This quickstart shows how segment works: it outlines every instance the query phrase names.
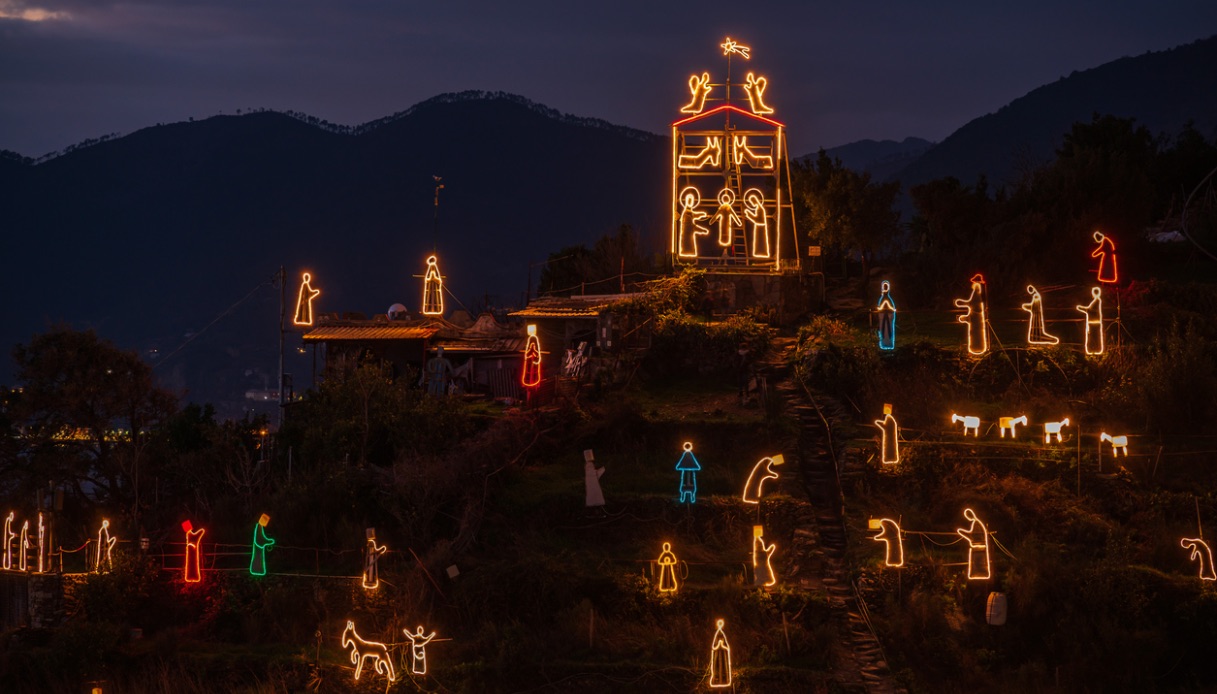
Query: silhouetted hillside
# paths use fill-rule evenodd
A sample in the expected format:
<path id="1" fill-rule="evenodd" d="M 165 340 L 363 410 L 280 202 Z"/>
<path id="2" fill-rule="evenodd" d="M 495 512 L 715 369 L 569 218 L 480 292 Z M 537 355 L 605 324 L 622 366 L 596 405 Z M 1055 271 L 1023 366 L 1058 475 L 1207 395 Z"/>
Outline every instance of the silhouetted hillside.
<path id="1" fill-rule="evenodd" d="M 1024 168 L 1047 162 L 1073 122 L 1089 122 L 1095 113 L 1135 118 L 1155 133 L 1175 134 L 1190 119 L 1204 136 L 1212 138 L 1217 132 L 1217 36 L 1165 51 L 1120 59 L 1101 66 L 1073 74 L 1031 92 L 997 111 L 969 122 L 893 177 L 908 186 L 950 175 L 969 183 L 983 172 L 995 183 L 1008 182 Z"/>
<path id="2" fill-rule="evenodd" d="M 471 310 L 487 295 L 502 305 L 521 304 L 530 266 L 563 246 L 591 241 L 629 221 L 657 251 L 666 245 L 667 143 L 657 136 L 588 119 L 569 118 L 511 95 L 470 93 L 438 97 L 394 116 L 357 128 L 324 128 L 285 114 L 265 112 L 153 127 L 75 150 L 36 165 L 0 158 L 0 222 L 7 236 L 4 293 L 10 306 L 0 332 L 5 351 L 56 320 L 94 328 L 123 346 L 169 352 L 249 293 L 253 295 L 157 371 L 174 387 L 191 389 L 192 400 L 240 397 L 245 389 L 274 387 L 279 293 L 269 287 L 253 291 L 285 265 L 291 303 L 301 269 L 313 270 L 321 311 L 382 312 L 397 301 L 416 311 L 426 256 L 437 248 L 448 288 Z M 432 175 L 443 176 L 437 235 Z M 295 367 L 297 387 L 308 386 L 310 361 Z M 11 370 L 6 358 L 0 376 Z"/>
<path id="3" fill-rule="evenodd" d="M 866 139 L 827 149 L 826 154 L 841 161 L 846 167 L 856 171 L 871 173 L 873 179 L 881 181 L 906 167 L 935 145 L 931 142 L 918 137 L 908 137 L 901 141 Z M 802 159 L 814 159 L 818 154 L 813 152 L 806 155 Z"/>

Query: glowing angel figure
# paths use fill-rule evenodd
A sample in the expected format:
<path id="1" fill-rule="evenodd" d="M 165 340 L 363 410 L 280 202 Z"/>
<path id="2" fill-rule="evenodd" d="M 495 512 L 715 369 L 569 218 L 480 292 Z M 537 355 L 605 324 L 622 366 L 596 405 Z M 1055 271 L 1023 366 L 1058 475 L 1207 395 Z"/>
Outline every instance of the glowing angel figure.
<path id="1" fill-rule="evenodd" d="M 740 44 L 726 36 L 724 43 L 719 46 L 723 49 L 723 56 L 729 56 L 736 53 L 748 61 L 750 58 L 750 47 Z"/>
<path id="2" fill-rule="evenodd" d="M 658 591 L 662 593 L 675 593 L 678 589 L 678 581 L 676 571 L 678 561 L 676 556 L 672 550 L 670 542 L 663 542 L 662 550 L 657 560 L 659 568 Z"/>
<path id="3" fill-rule="evenodd" d="M 12 529 L 12 524 L 15 517 L 15 512 L 10 512 L 6 518 L 4 526 L 4 536 L 5 548 L 3 560 L 3 570 L 12 570 L 13 566 L 12 557 L 12 545 L 17 535 Z"/>
<path id="4" fill-rule="evenodd" d="M 387 552 L 387 546 L 381 546 L 376 543 L 375 534 L 375 528 L 366 528 L 366 542 L 363 573 L 362 578 L 362 587 L 367 590 L 375 590 L 379 586 L 378 563 L 379 557 Z"/>
<path id="5" fill-rule="evenodd" d="M 679 502 L 695 503 L 697 490 L 696 473 L 701 470 L 700 464 L 692 451 L 694 445 L 690 442 L 684 442 L 683 451 L 675 468 L 681 473 L 679 490 L 680 494 Z"/>
<path id="6" fill-rule="evenodd" d="M 444 312 L 442 278 L 438 268 L 436 255 L 432 255 L 427 258 L 427 268 L 424 275 L 424 284 L 422 302 L 422 314 L 430 316 L 442 316 Z"/>
<path id="7" fill-rule="evenodd" d="M 267 514 L 261 514 L 253 530 L 250 571 L 251 575 L 262 576 L 267 573 L 266 553 L 267 549 L 272 548 L 275 543 L 274 539 L 267 537 L 265 529 L 269 522 L 270 518 Z"/>
<path id="8" fill-rule="evenodd" d="M 23 524 L 20 534 L 19 543 L 20 552 L 19 561 L 19 570 L 23 572 L 28 571 L 28 551 L 32 546 L 29 540 L 29 523 L 27 519 Z"/>
<path id="9" fill-rule="evenodd" d="M 1090 257 L 1099 259 L 1099 264 L 1097 270 L 1097 278 L 1100 283 L 1114 283 L 1118 281 L 1118 274 L 1117 261 L 1114 244 L 1111 239 L 1101 232 L 1096 230 L 1092 236 L 1097 245 L 1096 249 L 1091 253 Z"/>
<path id="10" fill-rule="evenodd" d="M 719 618 L 716 622 L 717 629 L 712 641 L 712 647 L 710 661 L 710 673 L 709 686 L 716 688 L 731 687 L 732 673 L 730 647 L 723 630 L 726 621 Z"/>
<path id="11" fill-rule="evenodd" d="M 697 237 L 710 234 L 710 229 L 702 223 L 709 215 L 697 209 L 700 204 L 700 192 L 695 188 L 690 186 L 684 189 L 680 195 L 682 209 L 678 224 L 678 256 L 688 258 L 693 258 L 699 256 Z"/>
<path id="12" fill-rule="evenodd" d="M 293 324 L 299 326 L 310 326 L 314 324 L 313 301 L 321 294 L 320 290 L 313 288 L 311 284 L 311 273 L 304 272 L 299 290 L 297 303 L 293 320 Z"/>
<path id="13" fill-rule="evenodd" d="M 699 170 L 709 166 L 716 169 L 721 165 L 722 153 L 722 140 L 719 136 L 707 137 L 705 144 L 700 149 L 687 154 L 681 154 L 678 158 L 678 168 L 685 170 Z"/>
<path id="14" fill-rule="evenodd" d="M 869 522 L 870 529 L 880 531 L 877 535 L 871 537 L 871 540 L 885 543 L 885 566 L 893 568 L 898 568 L 904 566 L 904 557 L 902 535 L 902 531 L 897 521 L 888 518 L 876 519 L 872 518 Z"/>
<path id="15" fill-rule="evenodd" d="M 185 556 L 183 574 L 184 581 L 188 583 L 197 583 L 201 581 L 201 565 L 202 561 L 201 550 L 201 539 L 205 533 L 205 529 L 194 530 L 191 520 L 186 520 L 180 525 L 185 533 Z"/>
<path id="16" fill-rule="evenodd" d="M 730 246 L 733 240 L 735 228 L 742 226 L 742 221 L 734 210 L 736 200 L 734 191 L 729 188 L 724 188 L 718 195 L 719 206 L 716 212 L 710 219 L 711 224 L 717 222 L 718 228 L 718 244 L 723 247 Z"/>
<path id="17" fill-rule="evenodd" d="M 760 190 L 754 188 L 744 192 L 744 217 L 752 226 L 752 256 L 758 258 L 770 258 L 770 251 L 768 221 L 768 216 L 764 204 L 764 197 Z"/>
<path id="18" fill-rule="evenodd" d="M 97 546 L 93 556 L 93 573 L 100 573 L 113 570 L 112 555 L 112 551 L 118 539 L 111 537 L 109 530 L 110 525 L 108 519 L 103 519 L 97 535 Z"/>
<path id="19" fill-rule="evenodd" d="M 542 379 L 541 364 L 542 357 L 539 340 L 537 336 L 537 328 L 535 324 L 528 324 L 527 329 L 527 338 L 523 358 L 523 365 L 521 381 L 525 388 L 534 388 L 540 385 Z"/>
<path id="20" fill-rule="evenodd" d="M 1057 443 L 1062 443 L 1062 428 L 1070 424 L 1070 419 L 1067 417 L 1057 422 L 1045 422 L 1043 426 L 1044 428 L 1044 443 L 1049 444 L 1054 435 Z"/>
<path id="21" fill-rule="evenodd" d="M 1207 543 L 1202 538 L 1183 538 L 1180 543 L 1183 548 L 1191 550 L 1189 559 L 1199 561 L 1199 578 L 1206 581 L 1212 581 L 1217 580 L 1217 569 L 1214 565 L 1211 551 Z"/>
<path id="22" fill-rule="evenodd" d="M 412 633 L 407 629 L 403 629 L 404 634 L 411 642 L 412 646 L 411 650 L 412 654 L 412 673 L 420 675 L 425 675 L 427 671 L 426 656 L 425 646 L 437 635 L 434 631 L 428 635 L 423 635 L 424 627 L 419 625 L 416 632 Z"/>
<path id="23" fill-rule="evenodd" d="M 753 528 L 752 563 L 754 578 L 754 585 L 760 587 L 770 587 L 776 584 L 776 578 L 771 563 L 772 556 L 776 548 L 776 544 L 766 544 L 763 537 L 763 526 L 756 524 Z"/>
<path id="24" fill-rule="evenodd" d="M 705 102 L 713 87 L 710 84 L 710 77 L 708 72 L 703 72 L 700 76 L 696 75 L 690 76 L 688 84 L 691 94 L 691 101 L 679 110 L 683 113 L 690 114 L 696 114 L 700 113 L 704 110 Z"/>
<path id="25" fill-rule="evenodd" d="M 968 529 L 957 528 L 956 533 L 969 543 L 968 571 L 968 580 L 986 580 L 990 578 L 989 538 L 986 526 L 980 521 L 972 509 L 968 508 L 964 510 L 964 517 L 972 523 Z"/>
<path id="26" fill-rule="evenodd" d="M 368 641 L 359 636 L 355 629 L 353 621 L 348 620 L 341 638 L 342 648 L 351 650 L 350 661 L 355 667 L 354 680 L 359 681 L 365 662 L 371 659 L 373 671 L 384 675 L 391 682 L 395 681 L 395 674 L 392 659 L 389 655 L 387 644 Z"/>
<path id="27" fill-rule="evenodd" d="M 895 346 L 896 326 L 896 319 L 897 309 L 890 293 L 890 281 L 884 280 L 881 284 L 881 294 L 876 307 L 876 312 L 879 317 L 878 339 L 879 349 L 887 351 L 894 350 Z"/>
<path id="28" fill-rule="evenodd" d="M 755 76 L 751 71 L 746 76 L 744 87 L 752 112 L 758 115 L 766 115 L 774 113 L 774 109 L 764 103 L 764 93 L 767 87 L 767 78 Z"/>
<path id="29" fill-rule="evenodd" d="M 742 497 L 743 502 L 753 504 L 759 504 L 762 494 L 762 487 L 767 480 L 779 478 L 779 473 L 772 468 L 784 464 L 784 455 L 778 454 L 771 457 L 764 457 L 755 464 L 746 482 Z"/>
<path id="30" fill-rule="evenodd" d="M 1092 300 L 1089 304 L 1076 306 L 1077 310 L 1085 315 L 1085 351 L 1087 355 L 1100 355 L 1104 353 L 1104 336 L 1102 311 L 1101 288 L 1097 286 L 1091 289 Z"/>
<path id="31" fill-rule="evenodd" d="M 971 292 L 968 298 L 954 300 L 954 306 L 966 309 L 965 313 L 957 317 L 958 322 L 965 324 L 967 328 L 967 335 L 968 353 L 977 356 L 987 353 L 988 348 L 986 303 L 984 297 L 984 279 L 982 274 L 978 273 L 971 278 Z"/>
<path id="32" fill-rule="evenodd" d="M 753 169 L 770 170 L 775 166 L 773 156 L 758 154 L 754 152 L 748 143 L 748 135 L 732 135 L 733 163 L 738 167 L 746 163 Z"/>
<path id="33" fill-rule="evenodd" d="M 590 448 L 584 451 L 585 467 L 585 504 L 588 508 L 605 506 L 605 501 L 599 481 L 605 470 L 603 467 L 599 468 L 595 467 L 594 453 Z"/>
<path id="34" fill-rule="evenodd" d="M 1054 345 L 1059 344 L 1059 338 L 1047 333 L 1043 313 L 1042 298 L 1037 289 L 1032 285 L 1028 285 L 1027 291 L 1031 296 L 1031 300 L 1027 304 L 1022 304 L 1021 309 L 1029 313 L 1028 336 L 1027 340 L 1030 345 Z"/>
<path id="35" fill-rule="evenodd" d="M 896 464 L 900 462 L 899 449 L 898 445 L 899 431 L 897 420 L 892 416 L 892 405 L 885 403 L 883 407 L 884 418 L 880 420 L 875 420 L 874 424 L 880 429 L 881 435 L 880 455 L 882 464 Z"/>

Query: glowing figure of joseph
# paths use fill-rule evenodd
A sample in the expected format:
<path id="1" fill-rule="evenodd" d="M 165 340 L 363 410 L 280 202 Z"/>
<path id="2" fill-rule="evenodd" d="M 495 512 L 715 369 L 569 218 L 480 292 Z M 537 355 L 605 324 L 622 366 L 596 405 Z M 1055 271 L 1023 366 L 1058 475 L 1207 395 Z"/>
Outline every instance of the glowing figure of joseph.
<path id="1" fill-rule="evenodd" d="M 968 352 L 973 355 L 980 356 L 988 352 L 987 321 L 987 314 L 984 296 L 984 277 L 978 272 L 971 280 L 971 294 L 965 299 L 955 299 L 954 306 L 966 309 L 965 313 L 957 317 L 958 322 L 965 324 L 967 328 L 967 338 Z"/>
<path id="2" fill-rule="evenodd" d="M 1028 335 L 1027 340 L 1030 345 L 1057 345 L 1060 339 L 1047 333 L 1043 311 L 1041 295 L 1033 285 L 1028 285 L 1027 291 L 1031 296 L 1031 300 L 1020 307 L 1029 314 Z"/>
<path id="3" fill-rule="evenodd" d="M 526 388 L 534 388 L 540 385 L 542 379 L 541 370 L 541 353 L 536 324 L 529 324 L 527 328 L 527 337 L 523 360 L 522 383 Z"/>
<path id="4" fill-rule="evenodd" d="M 442 278 L 438 269 L 437 256 L 432 255 L 427 258 L 427 268 L 425 272 L 422 305 L 422 314 L 432 316 L 442 316 L 444 312 L 443 299 Z"/>
<path id="5" fill-rule="evenodd" d="M 1092 301 L 1088 304 L 1075 306 L 1077 310 L 1085 315 L 1085 330 L 1084 339 L 1085 351 L 1087 355 L 1101 355 L 1104 351 L 1104 337 L 1101 292 L 1101 288 L 1097 286 L 1091 289 Z"/>
<path id="6" fill-rule="evenodd" d="M 257 576 L 263 576 L 267 573 L 266 550 L 275 544 L 275 540 L 267 536 L 265 529 L 269 522 L 270 518 L 266 513 L 261 515 L 253 530 L 251 554 L 250 574 Z"/>
<path id="7" fill-rule="evenodd" d="M 980 521 L 972 509 L 968 508 L 964 510 L 964 517 L 972 523 L 968 529 L 958 528 L 956 531 L 958 535 L 968 542 L 969 549 L 968 562 L 968 580 L 986 580 L 990 578 L 989 538 L 986 526 Z"/>
<path id="8" fill-rule="evenodd" d="M 302 277 L 293 323 L 298 326 L 311 326 L 314 322 L 314 317 L 312 305 L 314 300 L 321 294 L 320 290 L 314 289 L 311 284 L 311 273 L 305 272 Z"/>

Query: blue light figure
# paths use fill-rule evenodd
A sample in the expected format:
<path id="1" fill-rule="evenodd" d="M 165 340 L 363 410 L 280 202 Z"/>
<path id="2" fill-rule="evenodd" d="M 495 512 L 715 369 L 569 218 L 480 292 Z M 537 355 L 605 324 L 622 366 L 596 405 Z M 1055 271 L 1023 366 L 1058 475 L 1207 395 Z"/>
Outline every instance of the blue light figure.
<path id="1" fill-rule="evenodd" d="M 696 472 L 702 469 L 692 450 L 693 446 L 692 442 L 684 442 L 683 447 L 683 452 L 675 468 L 681 472 L 680 487 L 680 498 L 679 503 L 695 503 L 697 487 L 696 478 Z"/>
<path id="2" fill-rule="evenodd" d="M 896 323 L 896 306 L 890 294 L 890 283 L 885 280 L 881 283 L 881 293 L 876 310 L 879 315 L 879 327 L 878 331 L 879 349 L 888 351 L 895 349 Z"/>

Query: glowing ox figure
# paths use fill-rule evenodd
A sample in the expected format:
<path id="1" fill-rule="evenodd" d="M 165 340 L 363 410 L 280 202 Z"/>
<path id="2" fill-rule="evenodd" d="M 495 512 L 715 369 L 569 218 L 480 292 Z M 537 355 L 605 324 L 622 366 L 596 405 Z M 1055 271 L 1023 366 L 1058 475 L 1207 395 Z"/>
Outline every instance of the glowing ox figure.
<path id="1" fill-rule="evenodd" d="M 1104 353 L 1104 336 L 1101 293 L 1101 288 L 1096 286 L 1091 289 L 1092 301 L 1086 305 L 1077 305 L 1075 309 L 1084 314 L 1085 318 L 1085 326 L 1084 347 L 1087 355 L 1100 355 Z"/>
<path id="2" fill-rule="evenodd" d="M 310 273 L 304 271 L 298 293 L 298 297 L 293 320 L 293 324 L 299 326 L 311 326 L 314 322 L 313 301 L 320 295 L 321 291 L 312 287 Z"/>
<path id="3" fill-rule="evenodd" d="M 754 152 L 748 142 L 748 135 L 732 135 L 733 162 L 737 168 L 746 162 L 752 169 L 769 170 L 773 169 L 774 161 L 772 156 Z"/>
<path id="4" fill-rule="evenodd" d="M 1062 428 L 1070 425 L 1070 419 L 1067 417 L 1057 422 L 1045 422 L 1043 426 L 1044 428 L 1044 444 L 1051 443 L 1052 436 L 1055 436 L 1057 444 L 1062 442 Z"/>
<path id="5" fill-rule="evenodd" d="M 999 432 L 1001 437 L 1004 438 L 1006 430 L 1009 430 L 1012 438 L 1016 438 L 1016 426 L 1021 425 L 1026 426 L 1028 422 L 1028 418 L 1025 415 L 1017 417 L 999 417 Z"/>
<path id="6" fill-rule="evenodd" d="M 764 93 L 767 87 L 767 78 L 755 76 L 751 71 L 746 75 L 744 89 L 753 113 L 759 115 L 768 115 L 774 113 L 774 109 L 764 103 Z"/>
<path id="7" fill-rule="evenodd" d="M 886 351 L 895 350 L 896 322 L 897 311 L 895 303 L 890 294 L 890 281 L 884 280 L 881 284 L 881 294 L 875 310 L 879 317 L 878 339 L 879 349 Z"/>
<path id="8" fill-rule="evenodd" d="M 971 429 L 975 437 L 979 437 L 979 427 L 981 422 L 979 416 L 961 416 L 956 414 L 952 414 L 952 424 L 962 422 L 964 425 L 964 437 L 968 434 L 969 429 Z"/>
<path id="9" fill-rule="evenodd" d="M 984 355 L 988 350 L 987 323 L 987 310 L 984 295 L 984 279 L 982 274 L 978 273 L 971 278 L 971 294 L 965 299 L 955 299 L 954 306 L 965 309 L 965 313 L 957 317 L 957 321 L 967 326 L 967 347 L 970 354 L 976 356 Z"/>
<path id="10" fill-rule="evenodd" d="M 251 575 L 262 576 L 267 573 L 266 551 L 274 546 L 275 540 L 266 535 L 266 528 L 271 518 L 265 513 L 260 515 L 258 522 L 254 525 L 251 549 L 251 561 L 249 570 Z"/>
<path id="11" fill-rule="evenodd" d="M 1029 344 L 1039 346 L 1059 344 L 1059 338 L 1047 333 L 1043 312 L 1042 299 L 1040 294 L 1034 286 L 1028 284 L 1027 291 L 1031 296 L 1030 303 L 1021 304 L 1021 308 L 1029 314 L 1028 333 L 1027 339 Z"/>
<path id="12" fill-rule="evenodd" d="M 723 630 L 726 621 L 720 618 L 716 622 L 717 629 L 712 641 L 712 648 L 710 660 L 710 673 L 709 686 L 715 688 L 725 688 L 731 686 L 732 678 L 730 647 Z"/>
<path id="13" fill-rule="evenodd" d="M 879 530 L 878 534 L 871 537 L 871 540 L 885 543 L 885 563 L 886 567 L 898 568 L 904 566 L 904 555 L 901 529 L 897 521 L 888 518 L 876 519 L 869 520 L 869 528 L 873 530 Z"/>
<path id="14" fill-rule="evenodd" d="M 1089 257 L 1100 259 L 1097 270 L 1097 278 L 1100 283 L 1114 283 L 1118 281 L 1118 274 L 1117 261 L 1114 244 L 1109 237 L 1096 230 L 1092 236 L 1097 246 Z"/>
<path id="15" fill-rule="evenodd" d="M 350 661 L 355 667 L 354 680 L 359 681 L 365 661 L 372 660 L 372 671 L 384 675 L 390 683 L 396 680 L 392 660 L 389 655 L 387 646 L 383 643 L 366 641 L 356 633 L 353 621 L 348 620 L 341 638 L 342 648 L 351 650 Z"/>
<path id="16" fill-rule="evenodd" d="M 784 464 L 784 455 L 778 454 L 771 457 L 764 457 L 755 464 L 746 482 L 742 497 L 743 502 L 751 504 L 759 504 L 762 494 L 762 487 L 767 480 L 779 478 L 779 473 L 772 468 Z"/>
<path id="17" fill-rule="evenodd" d="M 694 114 L 699 114 L 704 110 L 705 102 L 713 87 L 710 84 L 710 77 L 708 72 L 703 72 L 700 76 L 696 75 L 689 76 L 689 87 L 692 97 L 690 103 L 680 109 L 681 113 Z"/>
<path id="18" fill-rule="evenodd" d="M 754 576 L 754 585 L 760 587 L 773 587 L 777 581 L 771 563 L 772 556 L 776 548 L 776 544 L 766 544 L 763 538 L 763 525 L 754 525 L 753 530 L 752 561 Z"/>
<path id="19" fill-rule="evenodd" d="M 1183 548 L 1191 550 L 1189 559 L 1199 561 L 1199 578 L 1205 581 L 1212 581 L 1217 580 L 1217 570 L 1214 566 L 1211 550 L 1205 541 L 1200 538 L 1183 538 L 1180 543 Z"/>
<path id="20" fill-rule="evenodd" d="M 1128 441 L 1128 435 L 1112 436 L 1104 432 L 1100 436 L 1101 441 L 1109 442 L 1111 444 L 1114 457 L 1118 457 L 1122 451 L 1127 458 L 1128 453 L 1127 449 Z"/>
<path id="21" fill-rule="evenodd" d="M 964 510 L 964 517 L 972 523 L 968 529 L 957 528 L 956 533 L 968 542 L 969 549 L 968 562 L 968 580 L 986 580 L 990 578 L 991 574 L 987 528 L 978 518 L 972 509 L 968 508 Z"/>
<path id="22" fill-rule="evenodd" d="M 881 435 L 881 463 L 886 464 L 895 464 L 900 462 L 898 443 L 899 425 L 892 415 L 892 405 L 885 403 L 883 408 L 884 418 L 880 420 L 875 420 L 874 424 L 880 429 Z"/>

